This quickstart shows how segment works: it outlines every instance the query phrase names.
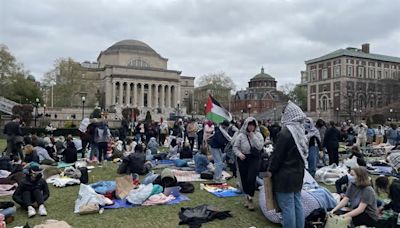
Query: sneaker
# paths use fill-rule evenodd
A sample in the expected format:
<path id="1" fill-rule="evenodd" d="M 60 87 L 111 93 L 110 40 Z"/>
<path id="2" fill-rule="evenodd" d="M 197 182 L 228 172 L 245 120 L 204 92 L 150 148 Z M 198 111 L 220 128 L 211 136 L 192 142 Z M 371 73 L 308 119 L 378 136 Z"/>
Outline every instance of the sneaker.
<path id="1" fill-rule="evenodd" d="M 248 208 L 250 211 L 254 211 L 255 209 L 253 201 L 253 198 L 249 196 L 247 198 L 246 196 L 248 203 Z"/>
<path id="2" fill-rule="evenodd" d="M 44 205 L 43 204 L 39 206 L 39 214 L 42 216 L 47 216 L 47 211 Z"/>
<path id="3" fill-rule="evenodd" d="M 30 218 L 36 215 L 36 211 L 35 210 L 32 206 L 28 206 L 28 217 Z"/>
<path id="4" fill-rule="evenodd" d="M 243 205 L 246 209 L 247 208 L 249 207 L 249 203 L 247 202 L 249 202 L 247 196 L 247 194 L 244 198 Z"/>

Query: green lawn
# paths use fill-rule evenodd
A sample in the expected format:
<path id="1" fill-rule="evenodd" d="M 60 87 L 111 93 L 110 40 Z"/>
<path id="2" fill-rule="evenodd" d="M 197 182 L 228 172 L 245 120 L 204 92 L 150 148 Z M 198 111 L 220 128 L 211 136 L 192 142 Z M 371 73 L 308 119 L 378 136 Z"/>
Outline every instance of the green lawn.
<path id="1" fill-rule="evenodd" d="M 42 223 L 47 219 L 51 219 L 64 220 L 74 227 L 144 227 L 148 228 L 159 227 L 178 227 L 179 218 L 178 213 L 181 207 L 192 207 L 203 204 L 212 204 L 224 210 L 230 210 L 233 217 L 220 221 L 215 221 L 207 223 L 202 227 L 249 227 L 253 226 L 258 227 L 280 227 L 271 223 L 264 217 L 259 209 L 253 212 L 251 212 L 241 206 L 241 197 L 237 197 L 221 199 L 216 197 L 205 191 L 199 190 L 199 183 L 194 182 L 195 188 L 195 192 L 187 195 L 191 201 L 186 201 L 176 205 L 162 206 L 140 207 L 128 209 L 117 209 L 105 210 L 103 214 L 96 214 L 79 216 L 73 213 L 74 203 L 77 197 L 79 186 L 74 186 L 63 188 L 56 188 L 50 185 L 50 197 L 46 204 L 49 216 L 45 217 L 37 216 L 31 219 L 27 218 L 26 212 L 18 207 L 14 222 L 10 226 L 24 225 L 27 221 L 31 226 Z M 101 168 L 96 168 L 89 174 L 91 183 L 102 180 L 114 180 L 117 175 L 116 172 L 117 165 L 109 163 Z M 4 148 L 5 144 L 4 140 L 0 140 L 0 149 Z M 12 197 L 1 197 L 0 201 L 10 200 Z M 189 226 L 180 226 L 184 228 Z"/>

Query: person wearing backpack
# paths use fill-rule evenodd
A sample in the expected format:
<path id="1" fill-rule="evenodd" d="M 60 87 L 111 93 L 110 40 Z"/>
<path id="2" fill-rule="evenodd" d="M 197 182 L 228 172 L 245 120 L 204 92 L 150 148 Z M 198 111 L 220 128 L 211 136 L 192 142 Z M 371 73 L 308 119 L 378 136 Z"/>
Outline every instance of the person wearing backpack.
<path id="1" fill-rule="evenodd" d="M 231 138 L 227 132 L 227 128 L 229 127 L 230 123 L 229 121 L 225 120 L 220 124 L 220 126 L 215 129 L 215 131 L 214 135 L 209 138 L 208 143 L 214 162 L 215 168 L 214 177 L 214 181 L 218 183 L 225 182 L 222 175 L 223 167 L 224 169 L 223 156 L 222 151 L 231 140 Z"/>
<path id="2" fill-rule="evenodd" d="M 107 151 L 108 142 L 110 141 L 111 135 L 110 131 L 106 123 L 107 122 L 102 121 L 104 122 L 99 123 L 95 130 L 95 141 L 98 147 L 98 153 L 99 155 L 98 160 L 101 164 L 103 160 L 103 156 L 105 158 Z"/>

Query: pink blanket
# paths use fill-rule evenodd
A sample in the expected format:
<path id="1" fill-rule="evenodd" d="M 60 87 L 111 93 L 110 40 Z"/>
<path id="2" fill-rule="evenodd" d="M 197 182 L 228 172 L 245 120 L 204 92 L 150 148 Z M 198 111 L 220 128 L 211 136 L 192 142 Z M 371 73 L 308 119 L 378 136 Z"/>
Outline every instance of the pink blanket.
<path id="1" fill-rule="evenodd" d="M 16 184 L 12 185 L 5 184 L 1 185 L 0 186 L 0 196 L 8 196 L 13 195 L 13 194 L 15 190 L 18 185 Z"/>

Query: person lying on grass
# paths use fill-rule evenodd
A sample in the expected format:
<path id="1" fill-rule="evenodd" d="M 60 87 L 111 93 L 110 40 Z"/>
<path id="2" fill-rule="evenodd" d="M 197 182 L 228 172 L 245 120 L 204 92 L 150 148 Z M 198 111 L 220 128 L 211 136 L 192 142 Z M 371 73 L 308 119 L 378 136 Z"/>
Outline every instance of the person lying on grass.
<path id="1" fill-rule="evenodd" d="M 49 197 L 50 195 L 47 183 L 42 177 L 42 171 L 38 166 L 34 166 L 28 169 L 28 173 L 24 179 L 20 182 L 17 188 L 12 197 L 14 201 L 20 205 L 23 209 L 27 210 L 29 218 L 36 215 L 36 211 L 34 206 L 38 206 L 38 211 L 41 216 L 47 216 L 47 212 L 44 203 Z"/>

